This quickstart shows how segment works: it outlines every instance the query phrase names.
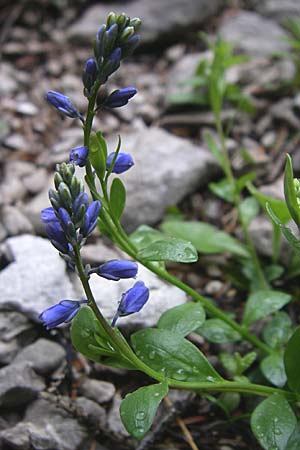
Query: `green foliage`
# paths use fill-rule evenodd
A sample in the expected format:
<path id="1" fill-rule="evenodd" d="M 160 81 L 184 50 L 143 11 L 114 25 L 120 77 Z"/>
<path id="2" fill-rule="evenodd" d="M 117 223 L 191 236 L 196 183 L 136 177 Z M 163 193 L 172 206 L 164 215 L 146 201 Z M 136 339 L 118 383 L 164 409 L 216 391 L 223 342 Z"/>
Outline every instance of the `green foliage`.
<path id="1" fill-rule="evenodd" d="M 236 352 L 232 354 L 226 353 L 220 353 L 220 360 L 223 366 L 230 375 L 235 378 L 237 377 L 241 377 L 244 373 L 255 361 L 257 356 L 256 352 L 250 352 L 243 356 Z"/>
<path id="2" fill-rule="evenodd" d="M 106 170 L 107 150 L 106 142 L 101 132 L 99 130 L 97 133 L 93 133 L 90 135 L 89 152 L 89 159 L 96 172 L 98 177 L 102 179 L 104 175 Z"/>
<path id="3" fill-rule="evenodd" d="M 287 380 L 284 364 L 283 358 L 283 354 L 279 353 L 275 353 L 266 357 L 261 361 L 260 366 L 262 372 L 265 377 L 269 381 L 274 385 L 278 387 L 283 387 Z"/>
<path id="4" fill-rule="evenodd" d="M 284 360 L 285 368 L 288 380 L 288 384 L 291 389 L 296 392 L 300 393 L 300 326 L 298 326 L 289 340 L 287 344 L 286 349 L 284 355 Z"/>
<path id="5" fill-rule="evenodd" d="M 126 190 L 120 178 L 115 178 L 112 183 L 110 191 L 110 209 L 112 214 L 117 221 L 121 218 L 126 202 Z"/>
<path id="6" fill-rule="evenodd" d="M 140 226 L 131 236 L 132 242 L 136 244 L 139 250 L 137 255 L 144 260 L 149 261 L 172 261 L 186 263 L 196 262 L 198 259 L 197 251 L 189 240 L 179 238 L 170 236 L 153 229 L 147 226 Z"/>
<path id="7" fill-rule="evenodd" d="M 225 41 L 219 38 L 213 43 L 209 43 L 205 36 L 205 40 L 208 44 L 213 54 L 212 60 L 208 59 L 201 60 L 198 65 L 193 78 L 187 80 L 183 83 L 193 88 L 187 92 L 177 93 L 169 96 L 169 101 L 173 104 L 188 104 L 202 106 L 206 106 L 210 105 L 216 117 L 220 117 L 223 101 L 227 101 L 230 103 L 247 112 L 252 113 L 254 109 L 252 102 L 249 96 L 245 95 L 240 87 L 231 83 L 227 80 L 227 70 L 231 67 L 241 63 L 247 61 L 247 57 L 243 55 L 234 55 L 234 49 L 231 43 Z"/>
<path id="8" fill-rule="evenodd" d="M 290 295 L 283 292 L 272 290 L 261 290 L 255 292 L 250 295 L 247 301 L 245 308 L 243 322 L 245 326 L 248 326 L 254 322 L 263 318 L 279 310 L 288 303 L 292 300 Z"/>
<path id="9" fill-rule="evenodd" d="M 229 342 L 234 342 L 240 340 L 241 338 L 240 334 L 226 323 L 220 319 L 213 318 L 205 321 L 201 327 L 197 329 L 197 333 L 201 335 L 210 342 L 214 343 L 221 344 Z"/>
<path id="10" fill-rule="evenodd" d="M 158 322 L 157 327 L 161 329 L 166 329 L 174 332 L 178 335 L 184 337 L 194 331 L 202 325 L 205 320 L 205 312 L 202 306 L 198 303 L 194 303 L 190 302 L 173 308 L 163 313 Z"/>
<path id="11" fill-rule="evenodd" d="M 158 407 L 163 398 L 168 394 L 168 386 L 166 382 L 163 382 L 158 384 L 148 386 L 140 388 L 134 392 L 126 395 L 120 406 L 120 413 L 122 421 L 126 429 L 131 435 L 137 439 L 142 439 L 151 426 L 155 416 Z"/>
<path id="12" fill-rule="evenodd" d="M 220 231 L 215 227 L 209 224 L 201 222 L 193 222 L 177 221 L 164 222 L 161 226 L 162 230 L 172 235 L 182 239 L 189 239 L 196 249 L 201 253 L 223 253 L 228 252 L 240 257 L 246 258 L 250 257 L 248 251 L 244 245 L 225 232 Z"/>
<path id="13" fill-rule="evenodd" d="M 212 366 L 200 350 L 190 342 L 173 331 L 162 329 L 153 329 L 149 328 L 135 333 L 131 336 L 132 344 L 138 356 L 148 365 L 152 368 L 162 373 L 167 377 L 180 381 L 200 381 L 207 382 L 222 381 L 221 377 Z"/>
<path id="14" fill-rule="evenodd" d="M 252 414 L 251 419 L 251 427 L 253 432 L 263 449 L 268 450 L 285 450 L 289 439 L 294 430 L 296 423 L 296 418 L 294 412 L 285 398 L 278 394 L 273 394 L 258 405 Z"/>
<path id="15" fill-rule="evenodd" d="M 290 337 L 292 333 L 292 325 L 291 320 L 287 313 L 283 311 L 280 311 L 275 314 L 267 325 L 263 328 L 263 337 L 265 341 L 271 348 L 278 349 L 282 348 L 282 346 L 286 344 Z"/>
<path id="16" fill-rule="evenodd" d="M 295 189 L 293 173 L 292 163 L 291 159 L 289 155 L 287 155 L 285 168 L 284 185 L 284 191 L 286 203 L 292 218 L 295 222 L 298 227 L 300 227 L 300 210 Z"/>

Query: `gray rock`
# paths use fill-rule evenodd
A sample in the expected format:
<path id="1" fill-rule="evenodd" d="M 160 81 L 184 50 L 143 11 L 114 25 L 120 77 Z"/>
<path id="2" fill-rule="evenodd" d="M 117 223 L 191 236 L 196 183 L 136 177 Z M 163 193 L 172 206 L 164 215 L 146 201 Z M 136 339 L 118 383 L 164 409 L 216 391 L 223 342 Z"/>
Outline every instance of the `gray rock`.
<path id="1" fill-rule="evenodd" d="M 27 316 L 35 320 L 42 311 L 63 299 L 70 299 L 74 298 L 74 294 L 72 286 L 66 273 L 66 268 L 65 263 L 48 240 L 29 235 L 24 235 L 16 237 L 10 238 L 7 241 L 15 260 L 0 272 L 1 297 L 0 300 L 0 309 L 7 310 L 16 310 L 22 312 Z"/>
<path id="2" fill-rule="evenodd" d="M 196 28 L 208 18 L 216 13 L 222 5 L 221 0 L 211 0 L 208 2 L 204 0 L 165 0 L 162 2 L 159 0 L 153 0 L 150 2 L 146 0 L 136 0 L 125 4 L 125 8 L 123 3 L 117 3 L 106 5 L 97 5 L 90 7 L 82 17 L 72 26 L 68 29 L 68 38 L 81 42 L 87 42 L 90 44 L 101 24 L 106 22 L 106 14 L 112 10 L 119 12 L 125 11 L 130 17 L 140 17 L 142 21 L 141 33 L 142 37 L 142 44 L 152 44 L 159 40 L 160 46 L 163 41 L 174 42 L 181 39 L 185 30 L 190 31 L 191 28 Z"/>
<path id="3" fill-rule="evenodd" d="M 49 203 L 48 190 L 53 187 L 53 176 L 50 176 L 44 180 L 44 189 L 37 195 L 33 199 L 26 203 L 26 205 L 22 208 L 22 212 L 25 214 L 32 224 L 36 232 L 44 237 L 46 235 L 44 222 L 43 224 L 40 218 L 41 210 L 48 207 Z"/>
<path id="4" fill-rule="evenodd" d="M 9 236 L 15 236 L 21 234 L 29 233 L 33 233 L 34 231 L 33 227 L 31 223 L 26 216 L 22 214 L 22 212 L 15 207 L 7 205 L 5 205 L 2 210 L 2 216 L 3 224 Z"/>
<path id="5" fill-rule="evenodd" d="M 105 403 L 111 401 L 115 394 L 116 390 L 113 384 L 108 382 L 95 379 L 91 379 L 87 378 L 80 386 L 80 390 L 84 396 L 100 404 Z"/>
<path id="6" fill-rule="evenodd" d="M 273 118 L 281 121 L 289 125 L 292 129 L 299 130 L 300 130 L 299 117 L 294 113 L 293 108 L 293 100 L 289 98 L 285 98 L 273 104 L 270 109 L 270 112 Z"/>
<path id="7" fill-rule="evenodd" d="M 66 355 L 65 351 L 62 346 L 45 338 L 41 338 L 32 344 L 26 347 L 21 351 L 17 355 L 13 363 L 26 362 L 32 366 L 36 373 L 43 375 L 49 374 L 59 367 L 61 363 L 65 360 Z"/>
<path id="8" fill-rule="evenodd" d="M 28 148 L 28 143 L 23 135 L 15 133 L 8 136 L 4 141 L 5 146 L 12 150 L 17 150 L 26 151 Z"/>
<path id="9" fill-rule="evenodd" d="M 229 17 L 222 25 L 219 30 L 219 33 L 222 38 L 236 45 L 236 48 L 241 51 L 252 56 L 272 56 L 272 54 L 289 50 L 289 46 L 286 40 L 287 35 L 281 27 L 275 22 L 269 19 L 265 18 L 254 12 L 242 11 Z"/>
<path id="10" fill-rule="evenodd" d="M 80 410 L 76 412 L 90 424 L 98 428 L 104 429 L 105 427 L 107 417 L 106 416 L 106 410 L 93 400 L 83 397 L 77 397 L 73 405 Z"/>
<path id="11" fill-rule="evenodd" d="M 43 189 L 45 185 L 45 181 L 47 181 L 48 177 L 47 171 L 43 168 L 36 168 L 36 170 L 31 174 L 30 174 L 23 178 L 23 182 L 27 190 L 30 194 L 37 194 Z"/>
<path id="12" fill-rule="evenodd" d="M 27 363 L 21 362 L 23 363 L 11 364 L 1 369 L 0 370 L 0 407 L 12 407 L 24 405 L 30 402 L 37 397 L 38 393 L 45 388 L 45 383 L 33 370 Z"/>
<path id="13" fill-rule="evenodd" d="M 141 224 L 154 224 L 162 218 L 166 208 L 177 203 L 198 187 L 205 184 L 210 178 L 218 172 L 218 166 L 214 158 L 204 148 L 198 147 L 186 140 L 172 135 L 161 129 L 153 127 L 128 135 L 122 135 L 122 151 L 132 153 L 136 165 L 122 176 L 127 192 L 127 203 L 123 218 L 124 227 L 130 232 Z"/>
<path id="14" fill-rule="evenodd" d="M 81 255 L 85 263 L 88 263 L 92 265 L 97 265 L 106 262 L 107 260 L 118 259 L 122 259 L 127 258 L 126 254 L 119 249 L 115 247 L 107 245 L 102 241 L 100 237 L 95 244 L 87 244 L 82 248 Z"/>
<path id="15" fill-rule="evenodd" d="M 185 293 L 176 287 L 166 283 L 157 276 L 144 267 L 139 264 L 138 279 L 143 281 L 150 290 L 150 298 L 146 304 L 140 312 L 126 317 L 120 318 L 118 323 L 120 327 L 130 329 L 155 326 L 162 313 L 166 310 L 186 302 L 187 298 Z M 111 319 L 115 313 L 123 292 L 133 286 L 134 280 L 121 280 L 117 282 L 106 280 L 94 275 L 90 280 L 91 287 L 98 304 L 105 317 Z"/>
<path id="16" fill-rule="evenodd" d="M 64 450 L 80 450 L 84 448 L 89 448 L 88 442 L 90 441 L 87 429 L 65 409 L 47 400 L 41 399 L 34 402 L 28 407 L 23 422 L 18 423 L 15 427 L 5 430 L 0 433 L 0 437 L 5 444 L 9 445 L 18 450 L 51 450 L 55 449 Z"/>
<path id="17" fill-rule="evenodd" d="M 108 414 L 107 421 L 107 428 L 108 433 L 110 433 L 115 437 L 117 437 L 119 441 L 125 438 L 129 438 L 129 434 L 126 430 L 121 420 L 119 410 L 122 399 L 120 395 L 116 394 L 111 408 Z"/>
<path id="18" fill-rule="evenodd" d="M 267 16 L 268 17 L 275 18 L 277 21 L 282 22 L 288 17 L 294 17 L 300 15 L 300 0 L 264 0 L 258 2 L 257 8 L 258 12 Z"/>
<path id="19" fill-rule="evenodd" d="M 0 311 L 0 363 L 5 365 L 10 363 L 14 358 L 19 350 L 30 343 L 36 337 L 36 332 L 33 328 L 33 326 L 24 315 L 17 312 L 8 312 Z"/>
<path id="20" fill-rule="evenodd" d="M 37 115 L 39 110 L 38 109 L 33 103 L 29 102 L 21 102 L 17 104 L 16 111 L 20 114 L 27 116 L 35 116 Z"/>

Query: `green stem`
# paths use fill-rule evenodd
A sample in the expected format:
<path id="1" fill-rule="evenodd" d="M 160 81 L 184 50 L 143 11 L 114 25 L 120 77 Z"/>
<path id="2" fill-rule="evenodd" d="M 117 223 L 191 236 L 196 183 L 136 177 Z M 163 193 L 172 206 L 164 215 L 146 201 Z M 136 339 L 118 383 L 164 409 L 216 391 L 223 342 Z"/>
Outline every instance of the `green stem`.
<path id="1" fill-rule="evenodd" d="M 106 321 L 98 307 L 94 298 L 89 284 L 88 277 L 85 272 L 78 245 L 74 250 L 75 252 L 75 262 L 81 282 L 83 286 L 88 302 L 96 317 L 99 322 L 116 348 L 121 351 L 123 356 L 127 358 L 135 367 L 157 381 L 161 382 L 165 380 L 165 376 L 151 368 L 137 357 L 130 347 L 114 330 Z M 175 380 L 171 378 L 167 378 L 168 385 L 173 388 L 177 388 L 202 392 L 208 391 L 211 392 L 237 392 L 262 396 L 268 396 L 274 393 L 280 393 L 290 400 L 297 400 L 296 394 L 276 388 L 260 385 L 244 382 L 225 381 L 209 382 L 187 382 Z"/>
<path id="2" fill-rule="evenodd" d="M 226 323 L 235 330 L 245 339 L 250 342 L 265 353 L 271 354 L 275 351 L 269 347 L 253 334 L 246 328 L 230 318 L 217 307 L 212 304 L 209 300 L 199 294 L 192 288 L 176 278 L 163 269 L 152 263 L 139 258 L 137 250 L 129 239 L 119 223 L 118 223 L 115 231 L 110 225 L 110 228 L 115 240 L 126 252 L 130 256 L 139 262 L 161 278 L 182 290 L 183 291 L 201 304 L 209 313 L 225 322 Z M 104 211 L 104 216 L 108 223 L 112 225 L 112 221 L 106 211 Z"/>
<path id="3" fill-rule="evenodd" d="M 217 130 L 221 143 L 222 152 L 224 160 L 224 166 L 223 170 L 231 186 L 231 190 L 233 194 L 233 198 L 235 206 L 238 212 L 238 216 L 241 224 L 246 242 L 253 261 L 254 267 L 256 273 L 262 289 L 269 289 L 269 285 L 262 270 L 259 259 L 247 226 L 244 221 L 242 216 L 241 209 L 241 199 L 240 195 L 237 191 L 236 186 L 236 182 L 232 170 L 229 156 L 226 144 L 222 123 L 220 117 L 215 117 L 216 124 Z"/>

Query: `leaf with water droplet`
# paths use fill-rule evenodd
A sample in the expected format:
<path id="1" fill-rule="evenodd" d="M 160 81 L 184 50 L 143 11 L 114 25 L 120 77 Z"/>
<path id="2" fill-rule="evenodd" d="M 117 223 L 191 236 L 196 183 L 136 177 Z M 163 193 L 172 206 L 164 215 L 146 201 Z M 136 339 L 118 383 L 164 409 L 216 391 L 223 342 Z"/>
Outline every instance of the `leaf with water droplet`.
<path id="1" fill-rule="evenodd" d="M 168 386 L 166 382 L 152 385 L 141 388 L 132 393 L 126 395 L 120 406 L 120 413 L 122 421 L 126 429 L 131 435 L 137 439 L 142 439 L 152 425 L 157 409 L 161 401 L 168 393 Z"/>
<path id="2" fill-rule="evenodd" d="M 251 419 L 251 427 L 253 432 L 263 449 L 268 450 L 274 449 L 281 450 L 286 450 L 286 446 L 289 439 L 293 432 L 296 425 L 296 417 L 291 407 L 285 397 L 276 393 L 265 400 L 258 405 L 252 414 Z"/>
<path id="3" fill-rule="evenodd" d="M 234 342 L 240 340 L 241 338 L 240 334 L 229 325 L 222 320 L 217 318 L 213 318 L 205 321 L 203 325 L 198 329 L 197 328 L 196 332 L 201 335 L 210 342 L 221 344 L 222 343 Z"/>
<path id="4" fill-rule="evenodd" d="M 205 320 L 205 312 L 202 306 L 199 303 L 189 302 L 182 305 L 177 306 L 168 310 L 160 317 L 157 327 L 161 329 L 167 329 L 173 331 L 179 335 L 183 337 L 194 331 L 202 325 Z"/>
<path id="5" fill-rule="evenodd" d="M 266 357 L 261 361 L 260 366 L 262 372 L 268 381 L 269 381 L 274 385 L 278 387 L 283 387 L 287 380 L 283 359 L 283 355 L 279 353 L 273 353 Z"/>
<path id="6" fill-rule="evenodd" d="M 139 351 L 144 355 L 144 362 L 155 370 L 160 371 L 164 368 L 164 374 L 168 377 L 181 381 L 201 381 L 206 382 L 209 376 L 209 381 L 221 381 L 222 377 L 219 375 L 200 350 L 189 341 L 172 331 L 163 329 L 148 329 L 134 333 L 131 337 L 132 344 L 136 352 Z M 155 354 L 153 358 L 153 351 Z"/>
<path id="7" fill-rule="evenodd" d="M 198 261 L 198 256 L 197 251 L 191 243 L 191 242 L 180 239 L 173 237 L 166 236 L 162 239 L 152 243 L 146 247 L 139 250 L 138 255 L 140 258 L 149 261 L 170 261 L 186 263 L 190 263 Z"/>

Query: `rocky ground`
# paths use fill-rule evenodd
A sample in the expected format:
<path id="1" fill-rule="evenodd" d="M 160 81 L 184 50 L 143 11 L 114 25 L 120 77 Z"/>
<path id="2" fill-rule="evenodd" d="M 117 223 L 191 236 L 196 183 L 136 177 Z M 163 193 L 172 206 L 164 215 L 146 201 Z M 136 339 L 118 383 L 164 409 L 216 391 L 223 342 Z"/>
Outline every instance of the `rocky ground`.
<path id="1" fill-rule="evenodd" d="M 124 371 L 90 363 L 76 353 L 69 342 L 67 328 L 46 333 L 37 318 L 40 311 L 65 298 L 80 298 L 80 286 L 46 238 L 39 217 L 41 209 L 48 206 L 47 190 L 51 187 L 55 163 L 67 160 L 71 148 L 82 144 L 82 129 L 70 119 L 63 120 L 45 104 L 44 95 L 48 89 L 58 90 L 70 96 L 83 113 L 87 107 L 82 92 L 81 73 L 84 62 L 91 54 L 90 43 L 108 11 L 125 10 L 127 14 L 141 17 L 143 21 L 142 45 L 137 55 L 126 62 L 110 83 L 110 88 L 135 85 L 140 93 L 126 107 L 112 113 L 101 113 L 94 125 L 104 132 L 112 149 L 118 134 L 122 135 L 124 151 L 131 151 L 136 167 L 124 175 L 128 200 L 124 221 L 127 230 L 132 231 L 140 224 L 157 225 L 168 207 L 177 204 L 190 217 L 208 221 L 237 234 L 229 209 L 207 192 L 207 183 L 219 176 L 219 168 L 205 146 L 203 132 L 214 127 L 212 114 L 205 108 L 173 108 L 168 100 L 169 95 L 183 88 L 181 83 L 192 75 L 200 59 L 210 57 L 197 35 L 198 30 L 220 35 L 250 57 L 248 61 L 231 69 L 228 76 L 252 96 L 257 111 L 253 117 L 242 113 L 237 116 L 228 141 L 236 174 L 255 167 L 264 191 L 282 197 L 281 175 L 286 151 L 293 155 L 295 167 L 299 167 L 300 115 L 300 95 L 291 87 L 296 68 L 290 58 L 274 58 L 274 53 L 290 51 L 283 19 L 300 13 L 300 0 L 231 1 L 213 0 L 134 0 L 127 3 L 107 2 L 90 3 L 49 1 L 5 2 L 0 14 L 3 24 L 0 34 L 2 57 L 0 76 L 1 116 L 0 121 L 0 367 L 0 449 L 108 450 L 118 448 L 179 450 L 190 448 L 176 422 L 176 416 L 183 417 L 200 449 L 232 450 L 260 448 L 251 436 L 246 421 L 228 422 L 220 410 L 204 399 L 176 392 L 171 393 L 172 407 L 163 405 L 152 434 L 139 444 L 131 440 L 121 424 L 118 413 L 121 396 L 147 380 L 137 373 L 131 377 Z M 125 331 L 153 325 L 164 310 L 187 301 L 186 296 L 176 288 L 167 285 L 141 267 L 140 275 L 155 295 L 142 312 L 120 322 Z M 212 258 L 187 275 L 179 266 L 172 268 L 202 293 L 218 298 L 223 294 L 229 302 L 237 295 L 235 289 L 226 281 Z M 93 280 L 93 290 L 106 315 L 111 317 L 127 284 Z M 120 252 L 105 242 L 95 233 L 84 251 L 85 261 L 95 264 L 120 256 Z M 270 256 L 271 224 L 262 216 L 252 221 L 251 231 L 256 247 L 264 257 Z M 225 125 L 232 117 L 232 108 L 226 107 L 222 117 Z M 239 153 L 242 146 L 250 156 L 246 162 Z M 207 347 L 213 360 L 215 348 Z"/>

